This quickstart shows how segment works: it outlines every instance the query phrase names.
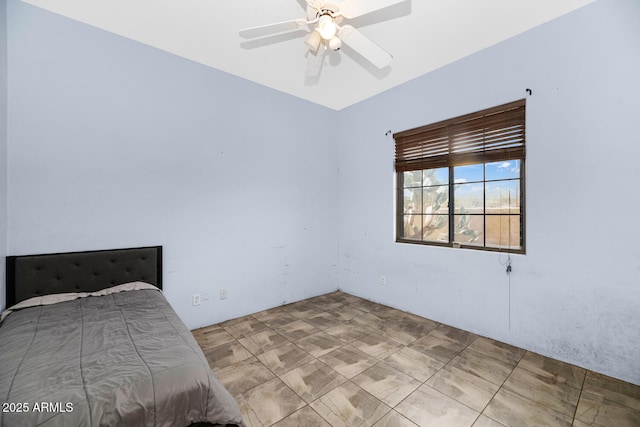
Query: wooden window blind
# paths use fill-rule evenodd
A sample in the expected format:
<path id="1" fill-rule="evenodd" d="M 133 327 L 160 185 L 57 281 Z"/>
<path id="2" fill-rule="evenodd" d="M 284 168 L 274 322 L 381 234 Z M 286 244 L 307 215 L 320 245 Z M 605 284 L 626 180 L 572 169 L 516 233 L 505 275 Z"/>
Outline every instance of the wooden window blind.
<path id="1" fill-rule="evenodd" d="M 394 134 L 395 144 L 395 168 L 397 172 L 466 165 L 470 164 L 505 160 L 524 159 L 525 155 L 525 100 L 520 100 L 493 108 Z"/>

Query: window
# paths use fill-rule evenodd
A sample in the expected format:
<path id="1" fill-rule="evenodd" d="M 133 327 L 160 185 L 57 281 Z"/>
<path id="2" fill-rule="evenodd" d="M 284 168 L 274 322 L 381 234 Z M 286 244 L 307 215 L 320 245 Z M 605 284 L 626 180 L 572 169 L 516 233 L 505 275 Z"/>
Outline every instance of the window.
<path id="1" fill-rule="evenodd" d="M 524 201 L 525 135 L 525 100 L 515 102 L 426 126 L 394 134 L 396 151 L 395 166 L 397 174 L 397 206 L 396 225 L 398 242 L 414 243 L 493 250 L 506 250 L 519 253 L 525 252 Z"/>

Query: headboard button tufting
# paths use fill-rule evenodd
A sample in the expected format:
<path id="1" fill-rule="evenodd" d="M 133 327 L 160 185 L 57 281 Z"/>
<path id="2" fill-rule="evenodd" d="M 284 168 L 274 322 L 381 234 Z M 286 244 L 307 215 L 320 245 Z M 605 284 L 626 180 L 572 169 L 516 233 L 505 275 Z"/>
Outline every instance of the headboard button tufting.
<path id="1" fill-rule="evenodd" d="M 7 303 L 11 305 L 31 297 L 64 292 L 89 292 L 99 290 L 106 286 L 135 281 L 144 281 L 162 287 L 162 246 L 76 252 L 14 256 L 7 256 L 6 268 L 7 272 Z"/>

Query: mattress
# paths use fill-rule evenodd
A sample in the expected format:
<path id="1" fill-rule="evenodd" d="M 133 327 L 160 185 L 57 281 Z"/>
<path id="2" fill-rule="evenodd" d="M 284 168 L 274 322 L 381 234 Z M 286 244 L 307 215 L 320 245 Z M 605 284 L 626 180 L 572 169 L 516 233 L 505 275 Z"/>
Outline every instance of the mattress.
<path id="1" fill-rule="evenodd" d="M 14 310 L 0 323 L 0 400 L 3 406 L 0 415 L 0 426 L 187 426 L 195 422 L 244 425 L 236 402 L 215 376 L 194 338 L 158 289 L 149 288 L 108 293 L 101 296 L 72 297 L 50 304 L 41 300 Z"/>

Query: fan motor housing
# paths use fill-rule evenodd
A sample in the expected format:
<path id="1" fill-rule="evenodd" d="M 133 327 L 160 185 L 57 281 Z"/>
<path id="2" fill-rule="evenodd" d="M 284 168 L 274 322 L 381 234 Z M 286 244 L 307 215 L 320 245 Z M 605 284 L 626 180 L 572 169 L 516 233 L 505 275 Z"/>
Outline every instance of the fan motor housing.
<path id="1" fill-rule="evenodd" d="M 341 16 L 335 16 L 339 8 L 337 5 L 330 3 L 323 3 L 322 6 L 317 9 L 314 8 L 309 5 L 307 7 L 307 20 L 311 21 L 316 19 L 323 15 L 327 15 L 331 16 L 336 24 L 340 24 L 344 18 Z"/>

